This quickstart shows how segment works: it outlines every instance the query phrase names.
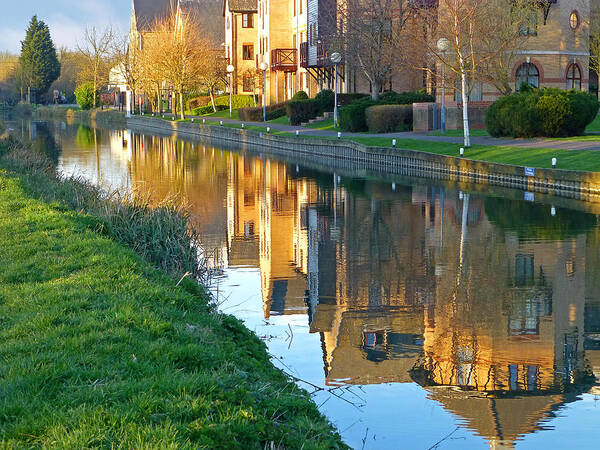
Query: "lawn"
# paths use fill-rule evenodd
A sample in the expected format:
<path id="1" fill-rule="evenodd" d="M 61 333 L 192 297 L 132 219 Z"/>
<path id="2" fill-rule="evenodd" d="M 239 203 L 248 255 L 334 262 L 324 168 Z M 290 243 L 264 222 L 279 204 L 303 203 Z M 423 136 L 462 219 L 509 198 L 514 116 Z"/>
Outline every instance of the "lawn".
<path id="1" fill-rule="evenodd" d="M 310 124 L 306 125 L 306 128 L 317 129 L 315 130 L 333 131 L 337 131 L 334 127 L 334 119 L 332 118 L 328 118 L 328 119 Z"/>
<path id="2" fill-rule="evenodd" d="M 0 161 L 0 337 L 2 344 L 0 351 L 0 448 L 344 448 L 343 443 L 307 395 L 270 363 L 264 344 L 235 318 L 217 313 L 209 304 L 203 290 L 188 280 L 180 284 L 125 247 L 105 235 L 97 218 L 70 210 L 59 201 L 49 204 L 32 197 L 32 190 L 46 174 L 36 170 L 35 157 L 19 158 L 32 169 L 21 173 L 6 170 L 6 155 Z"/>
<path id="3" fill-rule="evenodd" d="M 462 129 L 460 130 L 446 130 L 446 134 L 442 134 L 441 130 L 437 130 L 427 133 L 427 135 L 432 136 L 438 136 L 459 137 L 463 137 L 464 134 Z M 486 129 L 474 129 L 470 131 L 470 136 L 490 136 Z"/>

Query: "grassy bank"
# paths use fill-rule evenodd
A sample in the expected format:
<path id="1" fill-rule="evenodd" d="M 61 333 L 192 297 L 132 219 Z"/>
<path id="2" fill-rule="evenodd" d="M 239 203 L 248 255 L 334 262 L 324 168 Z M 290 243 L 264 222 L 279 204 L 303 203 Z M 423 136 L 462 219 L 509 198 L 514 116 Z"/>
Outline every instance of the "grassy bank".
<path id="1" fill-rule="evenodd" d="M 41 106 L 36 111 L 36 117 L 43 119 L 55 119 L 73 122 L 76 121 L 85 123 L 89 125 L 108 126 L 120 126 L 125 127 L 127 122 L 124 114 L 115 110 L 105 109 L 83 110 L 60 106 Z"/>
<path id="2" fill-rule="evenodd" d="M 0 338 L 3 344 L 0 348 L 0 435 L 3 447 L 206 448 L 343 448 L 343 444 L 306 394 L 270 363 L 264 344 L 237 320 L 214 311 L 202 289 L 188 279 L 180 283 L 124 245 L 106 227 L 106 219 L 74 210 L 61 194 L 49 203 L 43 191 L 59 183 L 45 160 L 29 151 L 14 147 L 0 151 L 0 231 Z"/>

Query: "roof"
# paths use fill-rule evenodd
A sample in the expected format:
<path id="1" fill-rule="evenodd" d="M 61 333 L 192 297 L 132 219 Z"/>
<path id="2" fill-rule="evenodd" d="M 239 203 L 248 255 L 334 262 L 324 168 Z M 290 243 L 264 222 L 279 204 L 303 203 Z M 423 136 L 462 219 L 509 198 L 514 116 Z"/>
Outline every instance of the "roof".
<path id="1" fill-rule="evenodd" d="M 220 44 L 224 38 L 224 18 L 221 12 L 221 0 L 179 0 L 179 5 L 182 12 L 196 17 L 200 24 L 205 35 L 215 43 Z"/>
<path id="2" fill-rule="evenodd" d="M 234 12 L 258 12 L 257 0 L 228 0 L 229 11 Z"/>
<path id="3" fill-rule="evenodd" d="M 136 23 L 136 27 L 138 31 L 148 31 L 151 25 L 158 19 L 169 15 L 171 8 L 171 0 L 133 0 L 133 6 Z"/>

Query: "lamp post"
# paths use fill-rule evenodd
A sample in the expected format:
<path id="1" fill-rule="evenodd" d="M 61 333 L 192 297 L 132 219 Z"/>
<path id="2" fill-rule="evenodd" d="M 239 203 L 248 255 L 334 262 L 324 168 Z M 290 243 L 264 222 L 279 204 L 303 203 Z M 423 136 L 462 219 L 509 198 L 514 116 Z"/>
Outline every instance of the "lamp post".
<path id="1" fill-rule="evenodd" d="M 232 79 L 233 73 L 235 69 L 233 65 L 229 64 L 226 68 L 228 74 L 229 82 L 229 105 L 230 119 L 232 116 L 232 96 L 233 86 Z"/>
<path id="2" fill-rule="evenodd" d="M 264 61 L 262 61 L 259 66 L 260 69 L 263 73 L 263 121 L 266 122 L 266 71 L 268 67 L 268 64 Z"/>
<path id="3" fill-rule="evenodd" d="M 334 128 L 338 128 L 338 103 L 337 99 L 338 89 L 338 82 L 337 71 L 338 65 L 342 59 L 341 53 L 335 52 L 330 55 L 330 59 L 334 65 Z"/>
<path id="4" fill-rule="evenodd" d="M 450 45 L 450 41 L 446 38 L 440 38 L 437 42 L 437 46 L 438 50 L 442 53 L 442 88 L 441 111 L 441 131 L 444 135 L 446 131 L 446 119 L 445 96 L 445 52 L 449 49 Z"/>

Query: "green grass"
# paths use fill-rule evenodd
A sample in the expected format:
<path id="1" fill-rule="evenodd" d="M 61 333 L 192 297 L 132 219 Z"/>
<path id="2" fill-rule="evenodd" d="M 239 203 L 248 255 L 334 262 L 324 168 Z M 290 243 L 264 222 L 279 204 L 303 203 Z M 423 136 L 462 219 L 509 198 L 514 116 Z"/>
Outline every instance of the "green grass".
<path id="1" fill-rule="evenodd" d="M 595 133 L 593 132 L 599 133 L 600 131 L 600 115 L 597 115 L 595 119 L 586 127 L 586 133 Z"/>
<path id="2" fill-rule="evenodd" d="M 332 118 L 328 118 L 328 119 L 310 124 L 306 125 L 306 128 L 309 128 L 318 130 L 331 131 L 335 131 L 334 124 L 334 119 Z"/>
<path id="3" fill-rule="evenodd" d="M 267 121 L 270 123 L 275 124 L 286 125 L 290 125 L 289 120 L 290 119 L 286 116 L 281 116 L 281 117 Z"/>
<path id="4" fill-rule="evenodd" d="M 0 448 L 257 448 L 335 448 L 344 446 L 305 392 L 300 390 L 270 363 L 264 344 L 235 318 L 216 313 L 199 287 L 187 279 L 180 285 L 126 247 L 99 233 L 99 219 L 74 211 L 59 202 L 47 203 L 32 196 L 34 185 L 44 175 L 37 170 L 27 174 L 6 170 L 7 155 L 0 159 L 0 336 Z"/>

